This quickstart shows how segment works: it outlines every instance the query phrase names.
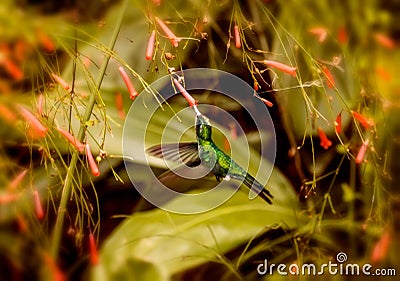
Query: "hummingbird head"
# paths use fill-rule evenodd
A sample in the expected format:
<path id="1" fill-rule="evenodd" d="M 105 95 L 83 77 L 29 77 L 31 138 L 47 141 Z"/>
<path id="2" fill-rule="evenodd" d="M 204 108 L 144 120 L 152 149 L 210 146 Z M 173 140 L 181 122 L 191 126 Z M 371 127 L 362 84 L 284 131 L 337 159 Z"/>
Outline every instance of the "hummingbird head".
<path id="1" fill-rule="evenodd" d="M 199 139 L 206 140 L 211 140 L 212 127 L 211 126 L 209 119 L 203 115 L 197 115 L 196 118 L 196 134 Z"/>

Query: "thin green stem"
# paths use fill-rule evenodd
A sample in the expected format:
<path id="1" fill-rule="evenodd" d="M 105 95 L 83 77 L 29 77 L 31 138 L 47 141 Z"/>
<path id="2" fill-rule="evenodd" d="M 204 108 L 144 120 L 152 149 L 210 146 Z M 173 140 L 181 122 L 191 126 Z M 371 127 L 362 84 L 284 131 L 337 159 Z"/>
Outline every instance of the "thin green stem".
<path id="1" fill-rule="evenodd" d="M 72 190 L 72 185 L 74 173 L 79 157 L 78 153 L 74 151 L 65 179 L 60 203 L 58 210 L 57 218 L 53 234 L 53 237 L 51 249 L 51 255 L 55 260 L 57 257 L 60 244 L 68 200 Z M 98 94 L 112 53 L 110 52 L 106 54 L 106 58 L 99 71 L 99 74 L 95 86 L 95 90 L 91 94 L 84 115 L 78 135 L 78 139 L 82 142 L 84 140 L 87 127 L 87 122 L 90 118 L 93 109 L 96 102 L 96 98 Z M 108 48 L 109 50 L 113 50 L 119 33 L 122 22 L 129 0 L 124 0 L 115 27 Z"/>

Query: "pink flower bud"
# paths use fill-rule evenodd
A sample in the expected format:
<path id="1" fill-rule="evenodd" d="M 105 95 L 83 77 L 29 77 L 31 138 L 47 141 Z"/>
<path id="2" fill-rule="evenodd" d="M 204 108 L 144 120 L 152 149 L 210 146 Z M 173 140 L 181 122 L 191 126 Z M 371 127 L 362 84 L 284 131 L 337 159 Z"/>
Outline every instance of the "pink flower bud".
<path id="1" fill-rule="evenodd" d="M 92 154 L 91 150 L 88 143 L 85 147 L 87 159 L 89 164 L 89 166 L 93 175 L 94 176 L 96 177 L 100 175 L 100 171 L 96 162 Z"/>
<path id="2" fill-rule="evenodd" d="M 22 116 L 26 121 L 27 122 L 30 129 L 31 129 L 30 133 L 32 137 L 37 138 L 43 138 L 48 130 L 28 109 L 21 105 L 18 106 L 19 111 Z"/>
<path id="3" fill-rule="evenodd" d="M 148 40 L 148 46 L 147 44 L 146 54 L 145 56 L 146 60 L 151 60 L 153 56 L 154 49 L 155 37 L 156 33 L 155 30 L 153 30 Z"/>
<path id="4" fill-rule="evenodd" d="M 241 40 L 240 36 L 239 29 L 238 25 L 235 25 L 234 28 L 234 34 L 235 44 L 236 48 L 239 48 L 240 50 L 241 46 Z"/>
<path id="5" fill-rule="evenodd" d="M 182 40 L 181 39 L 176 37 L 176 36 L 169 28 L 160 18 L 156 17 L 155 18 L 156 23 L 160 26 L 160 27 L 163 31 L 167 37 L 171 42 L 174 47 L 178 47 L 178 43 Z"/>
<path id="6" fill-rule="evenodd" d="M 294 78 L 296 75 L 296 67 L 292 67 L 279 62 L 268 60 L 264 60 L 263 63 L 269 67 L 275 68 L 280 70 L 293 76 Z"/>
<path id="7" fill-rule="evenodd" d="M 138 96 L 138 94 L 131 81 L 128 75 L 125 70 L 121 65 L 118 69 L 124 81 L 130 95 L 130 99 L 133 100 Z"/>
<path id="8" fill-rule="evenodd" d="M 70 142 L 81 154 L 84 150 L 84 145 L 74 136 L 69 132 L 63 129 L 59 128 L 56 129 Z"/>
<path id="9" fill-rule="evenodd" d="M 367 139 L 362 145 L 359 150 L 357 155 L 355 161 L 357 164 L 361 164 L 364 160 L 366 151 L 367 151 L 368 143 L 369 145 L 369 140 Z"/>
<path id="10" fill-rule="evenodd" d="M 37 190 L 35 189 L 33 192 L 34 203 L 35 207 L 35 211 L 37 219 L 42 220 L 44 217 L 44 212 L 40 198 L 40 196 Z"/>
<path id="11" fill-rule="evenodd" d="M 54 80 L 62 87 L 67 91 L 71 88 L 70 87 L 66 81 L 57 75 L 53 73 L 51 75 Z"/>
<path id="12" fill-rule="evenodd" d="M 197 102 L 186 90 L 176 79 L 173 79 L 173 81 L 175 85 L 181 93 L 185 98 L 191 107 L 197 105 Z"/>

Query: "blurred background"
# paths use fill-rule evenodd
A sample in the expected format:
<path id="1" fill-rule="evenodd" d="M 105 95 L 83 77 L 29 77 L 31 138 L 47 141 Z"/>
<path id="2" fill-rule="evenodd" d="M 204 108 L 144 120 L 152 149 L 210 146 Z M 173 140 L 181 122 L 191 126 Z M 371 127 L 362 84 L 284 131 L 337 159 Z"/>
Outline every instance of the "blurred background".
<path id="1" fill-rule="evenodd" d="M 275 271 L 261 275 L 256 270 L 264 262 L 298 266 L 300 273 L 303 264 L 315 264 L 317 269 L 329 262 L 339 263 L 337 253 L 346 253 L 348 264 L 371 264 L 371 272 L 382 268 L 387 276 L 373 276 L 379 280 L 395 280 L 393 274 L 399 272 L 400 167 L 395 159 L 400 149 L 399 97 L 400 93 L 399 67 L 400 5 L 395 1 L 325 1 L 274 0 L 168 1 L 164 0 L 78 1 L 17 1 L 5 0 L 0 6 L 0 280 L 241 280 L 288 279 Z M 143 171 L 147 163 L 140 157 L 123 158 L 123 142 L 132 143 L 132 155 L 143 153 L 138 145 L 144 136 L 139 131 L 149 114 L 146 104 L 156 101 L 165 107 L 152 116 L 146 131 L 146 145 L 159 144 L 165 130 L 172 136 L 178 134 L 180 125 L 165 127 L 187 103 L 180 94 L 164 102 L 151 85 L 156 80 L 181 70 L 201 67 L 224 70 L 244 80 L 255 90 L 242 98 L 249 103 L 264 102 L 274 124 L 275 137 L 258 131 L 248 112 L 236 101 L 216 92 L 190 91 L 198 103 L 213 105 L 231 114 L 241 126 L 240 130 L 212 110 L 203 112 L 216 127 L 214 140 L 226 152 L 241 151 L 242 140 L 247 140 L 251 157 L 249 171 L 257 170 L 260 161 L 273 170 L 267 185 L 276 198 L 271 206 L 259 199 L 249 200 L 246 190 L 240 190 L 227 202 L 215 209 L 195 215 L 173 214 L 153 206 L 141 197 L 129 179 L 127 169 L 135 170 L 141 185 L 151 188 L 154 183 Z M 196 193 L 206 191 L 217 182 L 212 178 L 190 181 L 168 176 L 168 187 L 181 192 Z M 260 158 L 262 136 L 276 139 L 276 160 Z M 155 175 L 165 175 L 168 167 L 156 159 L 149 159 Z M 355 274 L 330 274 L 326 271 L 322 278 L 336 280 L 359 279 Z M 291 280 L 320 279 L 312 274 L 292 274 Z M 195 141 L 194 130 L 187 130 L 181 141 Z M 186 204 L 180 197 L 164 203 L 170 206 Z M 133 98 L 144 105 L 129 111 Z M 216 196 L 227 197 L 226 189 L 221 189 Z M 127 90 L 124 73 L 133 85 Z M 181 117 L 192 122 L 193 115 Z M 241 162 L 243 155 L 239 152 L 236 161 Z"/>

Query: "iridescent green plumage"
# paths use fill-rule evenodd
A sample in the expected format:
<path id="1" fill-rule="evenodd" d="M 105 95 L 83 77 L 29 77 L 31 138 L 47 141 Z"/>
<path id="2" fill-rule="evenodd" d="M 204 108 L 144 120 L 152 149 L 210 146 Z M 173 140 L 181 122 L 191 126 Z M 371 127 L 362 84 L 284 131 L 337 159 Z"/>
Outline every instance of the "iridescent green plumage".
<path id="1" fill-rule="evenodd" d="M 273 195 L 260 183 L 240 166 L 229 156 L 219 149 L 212 139 L 212 127 L 208 119 L 203 115 L 200 114 L 196 116 L 196 132 L 197 142 L 174 144 L 158 145 L 148 148 L 147 152 L 151 155 L 173 161 L 178 161 L 179 159 L 189 166 L 193 166 L 202 165 L 210 169 L 218 181 L 225 179 L 227 180 L 231 178 L 242 181 L 248 188 L 252 189 L 262 198 L 269 203 L 272 204 Z"/>

